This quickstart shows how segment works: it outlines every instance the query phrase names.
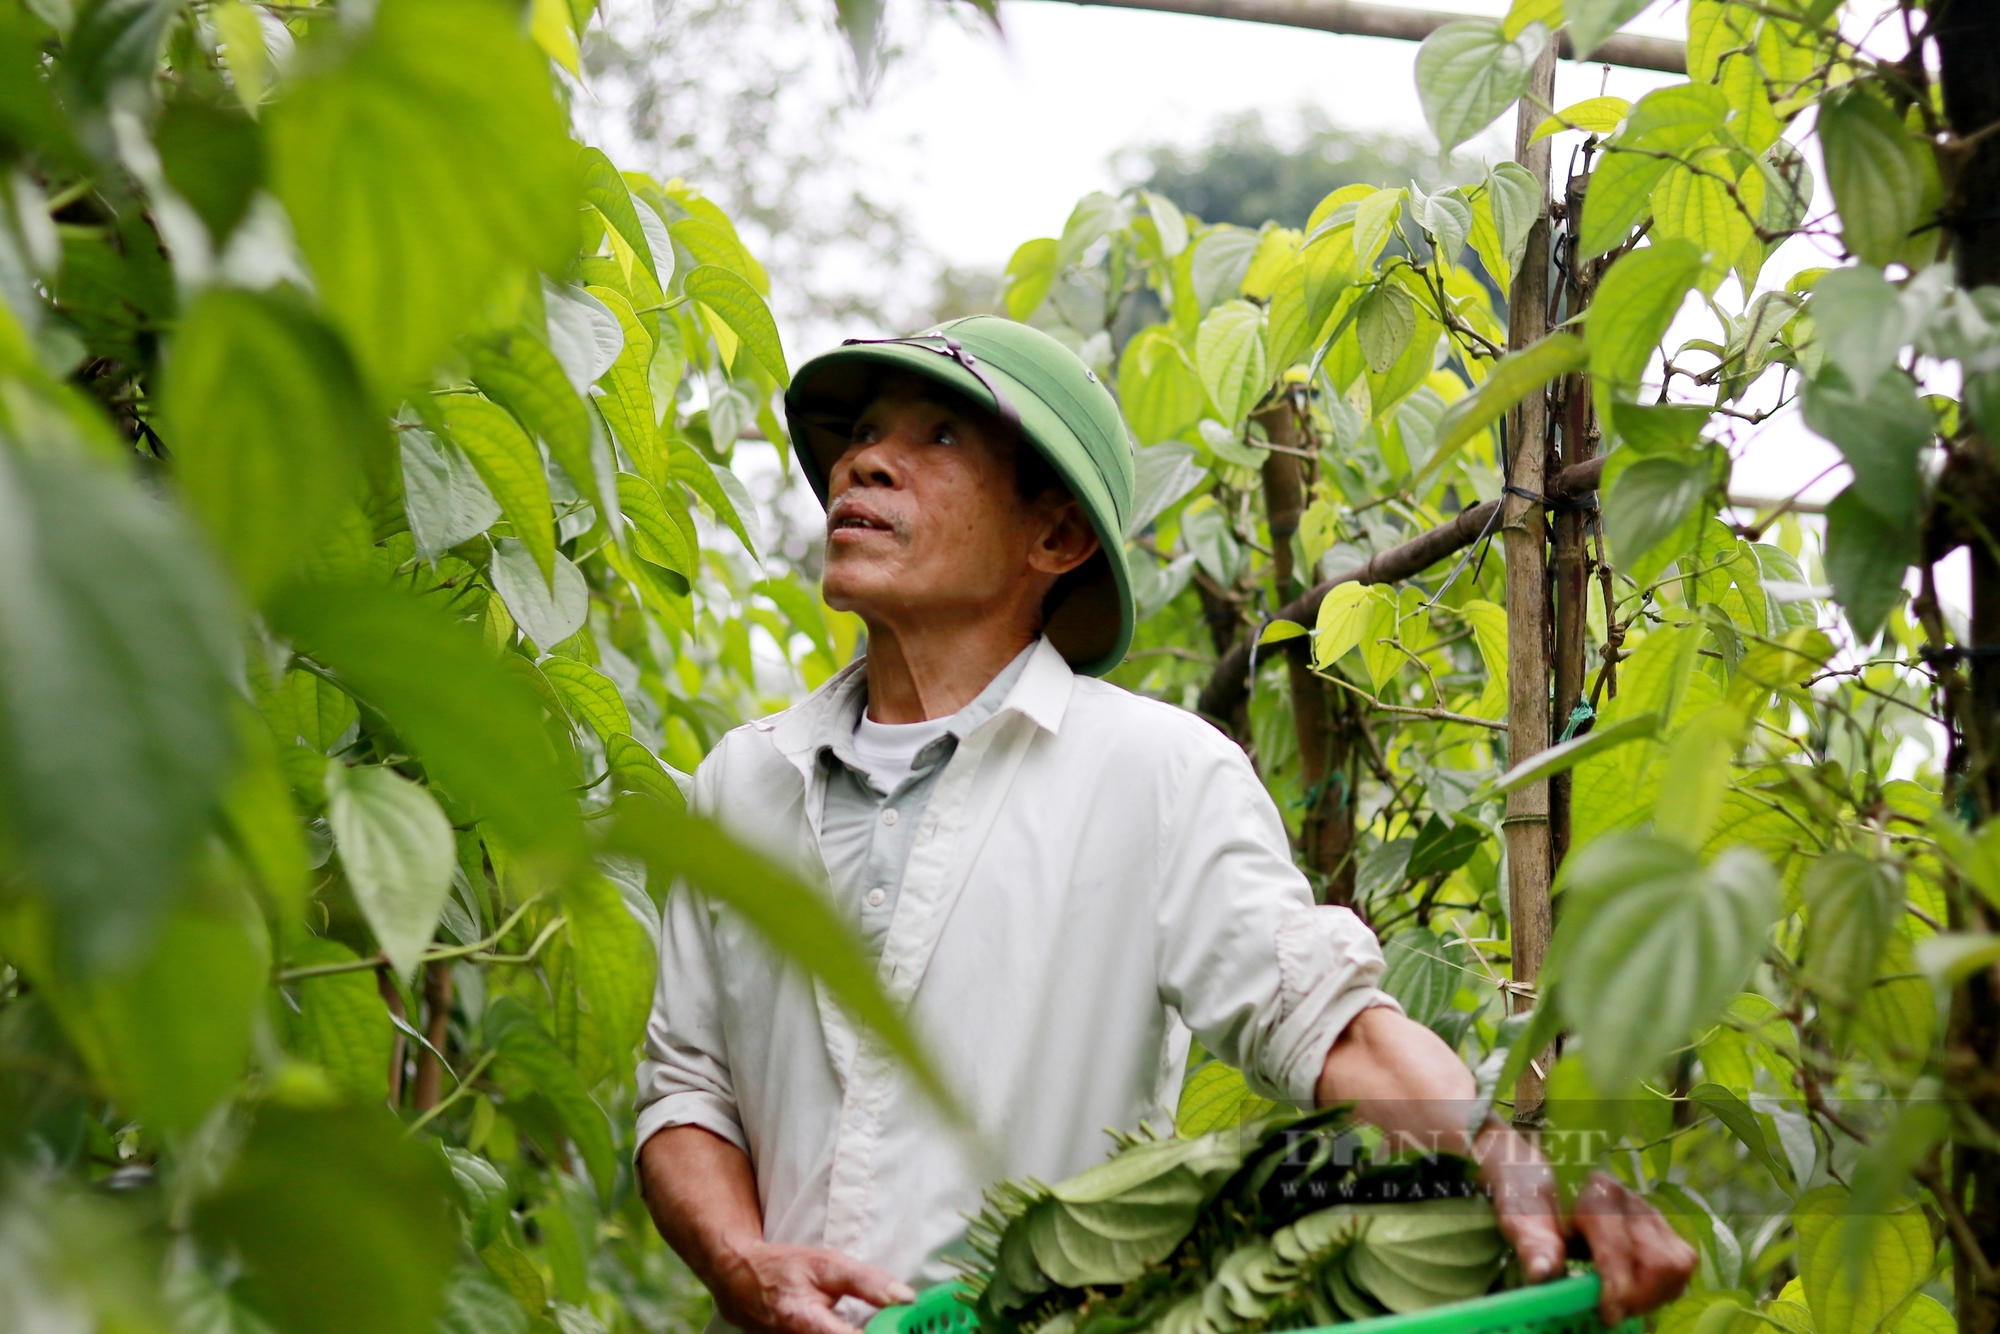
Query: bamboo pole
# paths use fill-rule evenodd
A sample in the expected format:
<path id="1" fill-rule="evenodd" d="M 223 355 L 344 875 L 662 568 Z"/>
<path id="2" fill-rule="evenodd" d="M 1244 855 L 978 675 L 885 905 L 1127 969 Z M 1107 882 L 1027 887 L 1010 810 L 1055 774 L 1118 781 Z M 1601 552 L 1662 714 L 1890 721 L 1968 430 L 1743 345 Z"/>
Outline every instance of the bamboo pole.
<path id="1" fill-rule="evenodd" d="M 1545 518 L 1540 498 L 1544 484 L 1548 418 L 1546 394 L 1532 392 L 1508 417 L 1509 490 L 1502 496 L 1500 525 L 1506 559 L 1508 642 L 1508 767 L 1519 765 L 1549 745 L 1549 660 Z M 1551 932 L 1548 786 L 1542 781 L 1517 788 L 1508 795 L 1503 823 L 1509 868 L 1510 940 L 1515 1010 L 1529 1009 Z M 1539 58 L 1518 109 L 1516 159 L 1541 185 L 1543 214 L 1534 224 L 1510 294 L 1509 350 L 1523 349 L 1546 335 L 1549 321 L 1549 218 L 1550 140 L 1533 140 L 1534 131 L 1553 97 L 1556 53 L 1551 46 Z M 1543 1101 L 1543 1077 L 1531 1067 L 1516 1085 L 1515 1120 L 1533 1120 Z"/>
<path id="2" fill-rule="evenodd" d="M 1442 24 L 1476 16 L 1346 0 L 1069 0 L 1077 4 L 1221 18 L 1343 34 L 1420 42 Z M 1684 43 L 1668 39 L 1615 33 L 1592 52 L 1588 61 L 1685 75 L 1686 60 Z M 1565 59 L 1576 59 L 1567 31 L 1558 34 L 1558 54 Z"/>

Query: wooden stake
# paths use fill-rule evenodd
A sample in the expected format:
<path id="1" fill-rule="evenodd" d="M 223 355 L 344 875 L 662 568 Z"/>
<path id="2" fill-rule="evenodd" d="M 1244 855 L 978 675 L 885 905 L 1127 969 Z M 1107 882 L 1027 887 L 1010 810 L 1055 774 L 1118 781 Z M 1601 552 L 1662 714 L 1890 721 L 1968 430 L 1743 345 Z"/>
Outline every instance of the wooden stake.
<path id="1" fill-rule="evenodd" d="M 404 1071 L 406 1050 L 404 1034 L 398 1029 L 393 1037 L 389 1069 L 388 1105 L 393 1110 L 400 1110 L 403 1099 Z M 406 1010 L 400 993 L 386 963 L 377 968 L 378 991 L 387 1008 L 396 1018 L 407 1022 Z"/>
<path id="2" fill-rule="evenodd" d="M 443 1064 L 437 1054 L 445 1051 L 448 1041 L 454 987 L 450 961 L 440 960 L 429 965 L 425 980 L 426 1038 L 431 1047 L 419 1051 L 413 1090 L 414 1108 L 422 1113 L 436 1107 L 442 1092 Z"/>
<path id="3" fill-rule="evenodd" d="M 1500 522 L 1507 566 L 1508 659 L 1508 764 L 1515 767 L 1549 745 L 1549 664 L 1545 521 L 1542 503 L 1548 418 L 1546 395 L 1535 392 L 1509 415 L 1507 435 L 1510 490 L 1503 496 Z M 1547 783 L 1534 783 L 1509 793 L 1503 822 L 1509 866 L 1510 940 L 1513 980 L 1518 988 L 1532 988 L 1538 977 L 1551 932 L 1549 889 L 1551 871 Z M 1547 334 L 1549 319 L 1549 218 L 1550 141 L 1531 139 L 1553 96 L 1556 50 L 1550 45 L 1537 62 L 1517 113 L 1517 160 L 1541 185 L 1541 216 L 1533 226 L 1510 295 L 1509 350 L 1525 348 Z M 1543 1079 L 1531 1066 L 1516 1085 L 1515 1120 L 1534 1120 L 1543 1101 Z M 1532 994 L 1517 990 L 1513 998 L 1516 1011 L 1532 1007 Z"/>
<path id="4" fill-rule="evenodd" d="M 1566 508 L 1552 520 L 1552 561 L 1554 568 L 1554 706 L 1550 719 L 1560 739 L 1583 697 L 1586 674 L 1586 634 L 1590 571 L 1586 548 L 1586 513 L 1576 508 Z M 1580 173 L 1569 179 L 1565 202 L 1563 319 L 1587 308 L 1595 288 L 1600 262 L 1581 259 L 1577 238 L 1589 176 Z M 1578 372 L 1564 378 L 1562 391 L 1561 450 L 1555 466 L 1566 467 L 1596 457 L 1596 429 L 1589 376 Z M 1560 868 L 1571 842 L 1571 775 L 1565 772 L 1551 779 L 1549 796 L 1551 868 Z"/>
<path id="5" fill-rule="evenodd" d="M 1327 685 L 1312 669 L 1305 646 L 1311 641 L 1302 639 L 1287 642 L 1285 647 L 1305 809 L 1301 823 L 1300 848 L 1306 867 L 1319 875 L 1322 901 L 1352 907 L 1354 885 L 1352 778 L 1353 728 L 1361 724 L 1348 698 L 1330 699 Z M 1272 451 L 1264 466 L 1265 500 L 1273 554 L 1273 605 L 1287 605 L 1296 584 L 1292 544 L 1306 502 L 1305 463 L 1298 454 Z M 1316 452 L 1302 422 L 1301 406 L 1289 396 L 1256 417 L 1273 444 L 1310 454 Z"/>

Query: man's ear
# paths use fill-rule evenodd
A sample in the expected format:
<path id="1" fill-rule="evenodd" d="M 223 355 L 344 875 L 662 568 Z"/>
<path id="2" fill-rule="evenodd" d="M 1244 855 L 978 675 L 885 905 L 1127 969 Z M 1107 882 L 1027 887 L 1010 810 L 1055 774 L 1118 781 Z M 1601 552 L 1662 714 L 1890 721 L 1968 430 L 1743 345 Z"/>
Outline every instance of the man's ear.
<path id="1" fill-rule="evenodd" d="M 1061 502 L 1044 510 L 1044 519 L 1040 532 L 1029 553 L 1029 565 L 1038 572 L 1060 576 L 1080 566 L 1096 554 L 1101 544 L 1080 502 L 1072 497 L 1065 497 Z"/>

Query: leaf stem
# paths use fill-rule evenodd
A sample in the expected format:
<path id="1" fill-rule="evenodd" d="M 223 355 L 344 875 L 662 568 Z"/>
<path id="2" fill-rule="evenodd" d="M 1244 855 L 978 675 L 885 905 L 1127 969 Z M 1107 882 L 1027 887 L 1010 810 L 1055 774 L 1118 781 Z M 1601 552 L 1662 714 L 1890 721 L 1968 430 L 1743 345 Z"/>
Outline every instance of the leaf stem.
<path id="1" fill-rule="evenodd" d="M 537 894 L 520 905 L 493 934 L 472 944 L 428 950 L 419 957 L 420 964 L 460 958 L 472 958 L 480 962 L 504 961 L 504 956 L 481 956 L 500 943 L 541 896 Z M 387 962 L 386 957 L 378 951 L 373 957 L 300 967 L 277 972 L 275 981 L 283 982 L 376 969 Z M 539 938 L 529 954 L 542 943 Z M 565 919 L 558 917 L 552 925 L 559 924 Z"/>
<path id="2" fill-rule="evenodd" d="M 1751 523 L 1738 529 L 1739 535 L 1756 542 L 1768 528 L 1801 500 L 1805 492 L 1839 467 L 1846 466 L 1844 459 L 1822 470 L 1793 493 L 1780 502 L 1768 513 L 1757 516 Z"/>
<path id="3" fill-rule="evenodd" d="M 549 922 L 536 937 L 526 952 L 516 955 L 505 955 L 485 953 L 478 953 L 470 956 L 473 962 L 505 964 L 519 964 L 531 962 L 542 947 L 555 933 L 567 924 L 566 916 L 558 915 Z"/>
<path id="4" fill-rule="evenodd" d="M 1355 694 L 1376 710 L 1438 721 L 1471 725 L 1498 731 L 1508 730 L 1505 722 L 1478 718 L 1442 709 L 1409 707 L 1387 703 L 1336 675 L 1326 672 L 1318 672 L 1321 677 Z"/>
<path id="5" fill-rule="evenodd" d="M 473 1082 L 495 1059 L 497 1051 L 486 1051 L 458 1082 L 452 1092 L 412 1122 L 405 1130 L 405 1137 L 413 1136 L 421 1129 L 439 1116 L 472 1089 Z"/>
<path id="6" fill-rule="evenodd" d="M 82 178 L 47 198 L 47 211 L 52 216 L 68 206 L 92 192 L 95 184 L 88 178 Z"/>

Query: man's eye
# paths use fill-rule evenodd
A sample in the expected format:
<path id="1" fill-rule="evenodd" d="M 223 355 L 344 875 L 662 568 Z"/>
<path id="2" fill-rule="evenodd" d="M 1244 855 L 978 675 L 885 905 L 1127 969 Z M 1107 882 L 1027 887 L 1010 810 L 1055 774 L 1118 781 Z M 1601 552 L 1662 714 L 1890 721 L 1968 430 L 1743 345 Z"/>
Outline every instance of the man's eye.
<path id="1" fill-rule="evenodd" d="M 939 426 L 934 437 L 935 443 L 947 445 L 954 445 L 958 443 L 958 434 L 955 427 L 948 424 Z"/>

